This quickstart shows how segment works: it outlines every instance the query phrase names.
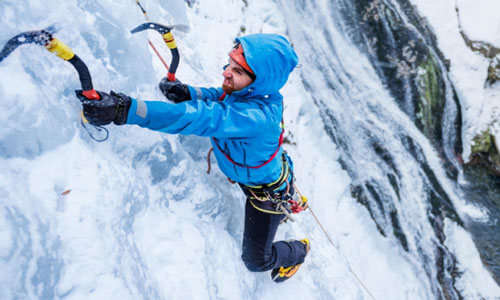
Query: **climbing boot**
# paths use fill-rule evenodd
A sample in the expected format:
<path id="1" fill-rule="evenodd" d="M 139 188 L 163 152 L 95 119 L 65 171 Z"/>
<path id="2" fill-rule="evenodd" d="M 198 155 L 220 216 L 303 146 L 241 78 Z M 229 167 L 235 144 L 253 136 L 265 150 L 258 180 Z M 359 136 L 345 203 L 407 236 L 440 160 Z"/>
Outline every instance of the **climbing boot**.
<path id="1" fill-rule="evenodd" d="M 278 282 L 282 282 L 292 277 L 298 270 L 301 265 L 301 264 L 291 266 L 287 267 L 283 267 L 277 268 L 272 270 L 271 275 L 273 281 Z M 306 249 L 306 257 L 310 249 L 310 243 L 308 239 L 303 239 L 299 241 L 301 242 L 305 245 Z"/>

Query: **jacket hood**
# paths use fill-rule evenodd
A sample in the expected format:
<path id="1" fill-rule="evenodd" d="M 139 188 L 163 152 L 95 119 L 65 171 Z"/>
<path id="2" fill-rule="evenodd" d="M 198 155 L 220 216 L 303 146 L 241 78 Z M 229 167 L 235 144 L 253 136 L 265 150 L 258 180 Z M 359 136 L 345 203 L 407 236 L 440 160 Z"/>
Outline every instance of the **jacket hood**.
<path id="1" fill-rule="evenodd" d="M 274 94 L 278 92 L 284 85 L 288 79 L 289 75 L 297 65 L 298 61 L 297 55 L 286 38 L 280 35 L 274 34 L 254 34 L 236 38 L 236 42 L 242 45 L 246 61 L 257 77 L 254 82 L 238 93 L 242 94 L 247 92 L 253 96 Z"/>

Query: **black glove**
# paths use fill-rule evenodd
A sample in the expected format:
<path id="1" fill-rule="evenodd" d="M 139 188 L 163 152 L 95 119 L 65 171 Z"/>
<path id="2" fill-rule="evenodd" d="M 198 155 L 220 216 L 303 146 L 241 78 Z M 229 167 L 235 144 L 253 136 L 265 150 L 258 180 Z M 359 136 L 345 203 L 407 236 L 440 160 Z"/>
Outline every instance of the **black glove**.
<path id="1" fill-rule="evenodd" d="M 121 125 L 126 123 L 129 109 L 131 105 L 131 98 L 121 93 L 116 94 L 113 90 L 109 94 L 97 91 L 100 96 L 101 100 L 89 100 L 82 94 L 82 90 L 76 90 L 75 92 L 77 97 L 82 103 L 84 117 L 88 120 L 90 124 L 97 125 L 106 125 L 112 122 L 117 125 Z"/>
<path id="2" fill-rule="evenodd" d="M 163 94 L 169 99 L 177 103 L 183 102 L 184 101 L 191 100 L 191 96 L 187 85 L 182 83 L 178 80 L 172 81 L 168 81 L 167 77 L 164 77 L 159 84 L 159 87 Z"/>

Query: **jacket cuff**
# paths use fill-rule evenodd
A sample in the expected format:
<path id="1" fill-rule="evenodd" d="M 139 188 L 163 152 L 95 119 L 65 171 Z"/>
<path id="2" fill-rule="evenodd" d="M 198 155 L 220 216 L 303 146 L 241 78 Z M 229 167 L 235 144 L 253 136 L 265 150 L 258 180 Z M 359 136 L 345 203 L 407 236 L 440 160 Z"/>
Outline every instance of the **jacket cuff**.
<path id="1" fill-rule="evenodd" d="M 147 115 L 147 106 L 145 102 L 141 100 L 138 100 L 134 98 L 131 98 L 132 101 L 129 110 L 126 124 L 140 124 L 146 119 Z"/>
<path id="2" fill-rule="evenodd" d="M 203 94 L 200 88 L 196 87 L 193 87 L 188 85 L 189 92 L 191 97 L 191 100 L 199 100 L 203 99 Z"/>

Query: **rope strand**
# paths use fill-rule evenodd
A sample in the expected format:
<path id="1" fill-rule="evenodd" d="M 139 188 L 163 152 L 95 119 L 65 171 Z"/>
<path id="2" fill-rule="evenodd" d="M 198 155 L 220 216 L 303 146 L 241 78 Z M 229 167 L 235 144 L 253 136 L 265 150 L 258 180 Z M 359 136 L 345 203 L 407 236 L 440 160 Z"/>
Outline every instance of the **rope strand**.
<path id="1" fill-rule="evenodd" d="M 377 300 L 376 299 L 367 287 L 355 273 L 348 262 L 339 251 L 339 255 L 342 259 L 350 272 L 360 285 L 368 294 L 373 300 Z M 316 215 L 313 211 L 310 205 L 309 204 L 308 208 L 317 223 L 326 236 L 329 241 L 335 249 L 337 248 L 335 244 L 330 236 L 326 230 L 320 222 Z"/>
<path id="2" fill-rule="evenodd" d="M 169 66 L 168 65 L 158 51 L 149 38 L 148 37 L 148 42 L 151 47 L 154 51 L 157 56 L 165 67 L 166 67 L 167 71 L 169 70 Z M 146 11 L 141 4 L 139 0 L 136 0 L 136 4 L 138 5 L 142 12 L 147 22 L 149 22 L 149 18 Z"/>

